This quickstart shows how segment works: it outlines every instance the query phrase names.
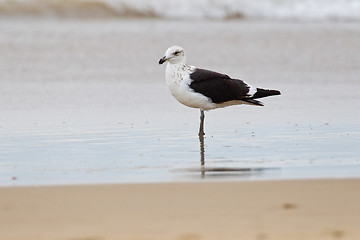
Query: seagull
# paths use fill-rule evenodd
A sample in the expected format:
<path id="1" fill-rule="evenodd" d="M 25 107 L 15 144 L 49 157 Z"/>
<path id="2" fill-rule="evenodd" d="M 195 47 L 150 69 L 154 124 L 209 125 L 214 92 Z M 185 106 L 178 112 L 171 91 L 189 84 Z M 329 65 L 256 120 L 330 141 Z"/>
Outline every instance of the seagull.
<path id="1" fill-rule="evenodd" d="M 247 83 L 241 80 L 232 78 L 227 75 L 213 71 L 199 68 L 187 64 L 185 51 L 182 47 L 176 46 L 172 46 L 166 50 L 165 56 L 159 60 L 159 65 L 167 62 L 166 71 L 166 83 L 171 93 L 175 99 L 184 105 L 192 108 L 196 108 L 200 109 L 200 120 L 199 137 L 204 137 L 204 111 L 235 105 L 246 104 L 250 105 L 263 106 L 263 103 L 257 100 L 257 99 L 274 95 L 281 95 L 280 91 L 258 88 L 253 87 Z"/>

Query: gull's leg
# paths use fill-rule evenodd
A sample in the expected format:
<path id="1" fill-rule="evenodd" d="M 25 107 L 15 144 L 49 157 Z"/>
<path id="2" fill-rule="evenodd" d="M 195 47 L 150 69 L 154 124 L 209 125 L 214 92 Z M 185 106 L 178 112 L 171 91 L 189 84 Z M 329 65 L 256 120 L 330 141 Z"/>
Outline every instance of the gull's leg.
<path id="1" fill-rule="evenodd" d="M 204 134 L 205 136 L 204 129 L 204 111 L 202 110 L 200 110 L 200 124 L 199 135 L 200 147 L 201 165 L 201 177 L 204 178 L 205 176 L 205 157 L 204 140 Z"/>
<path id="2" fill-rule="evenodd" d="M 199 134 L 198 132 L 199 136 L 203 137 L 205 135 L 204 130 L 204 120 L 205 116 L 204 115 L 204 111 L 202 110 L 200 110 L 200 123 Z"/>

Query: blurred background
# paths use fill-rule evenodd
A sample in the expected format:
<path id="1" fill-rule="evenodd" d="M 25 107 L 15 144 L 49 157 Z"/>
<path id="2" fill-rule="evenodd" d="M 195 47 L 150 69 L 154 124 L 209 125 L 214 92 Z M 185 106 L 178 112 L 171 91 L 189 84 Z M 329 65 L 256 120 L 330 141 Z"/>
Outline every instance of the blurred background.
<path id="1" fill-rule="evenodd" d="M 97 18 L 108 17 L 152 17 L 166 19 L 213 19 L 217 20 L 232 19 L 237 19 L 296 20 L 300 21 L 319 20 L 358 21 L 360 18 L 360 5 L 359 1 L 353 0 L 305 0 L 301 1 L 295 0 L 260 0 L 256 1 L 248 0 L 201 0 L 197 1 L 187 0 L 180 1 L 174 0 L 155 0 L 151 1 L 141 0 L 0 0 L 0 12 L 2 16 L 63 17 Z"/>

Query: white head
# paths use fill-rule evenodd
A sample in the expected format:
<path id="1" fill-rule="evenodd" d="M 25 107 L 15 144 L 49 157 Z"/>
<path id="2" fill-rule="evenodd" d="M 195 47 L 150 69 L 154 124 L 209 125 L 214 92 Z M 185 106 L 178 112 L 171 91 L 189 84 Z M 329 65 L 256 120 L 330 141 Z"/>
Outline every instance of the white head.
<path id="1" fill-rule="evenodd" d="M 185 52 L 183 48 L 178 46 L 173 46 L 169 48 L 168 48 L 166 52 L 164 57 L 159 60 L 159 64 L 162 64 L 167 61 L 168 62 L 171 64 L 185 63 L 186 61 L 186 57 Z"/>

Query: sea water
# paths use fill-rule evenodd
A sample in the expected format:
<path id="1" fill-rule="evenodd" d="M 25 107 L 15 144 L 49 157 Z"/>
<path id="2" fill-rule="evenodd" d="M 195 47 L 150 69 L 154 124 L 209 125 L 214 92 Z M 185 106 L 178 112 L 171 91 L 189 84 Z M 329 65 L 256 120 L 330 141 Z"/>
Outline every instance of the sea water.
<path id="1" fill-rule="evenodd" d="M 153 17 L 167 19 L 250 19 L 284 20 L 317 21 L 329 20 L 336 21 L 360 21 L 360 2 L 356 0 L 307 0 L 299 1 L 293 0 L 289 1 L 283 0 L 261 0 L 257 1 L 247 0 L 204 0 L 200 1 L 184 0 L 180 1 L 176 0 L 156 0 L 152 1 L 140 0 L 73 0 L 69 1 L 55 0 L 0 0 L 0 14 L 8 16 L 20 16 L 29 15 L 33 16 L 62 17 L 127 17 Z"/>

